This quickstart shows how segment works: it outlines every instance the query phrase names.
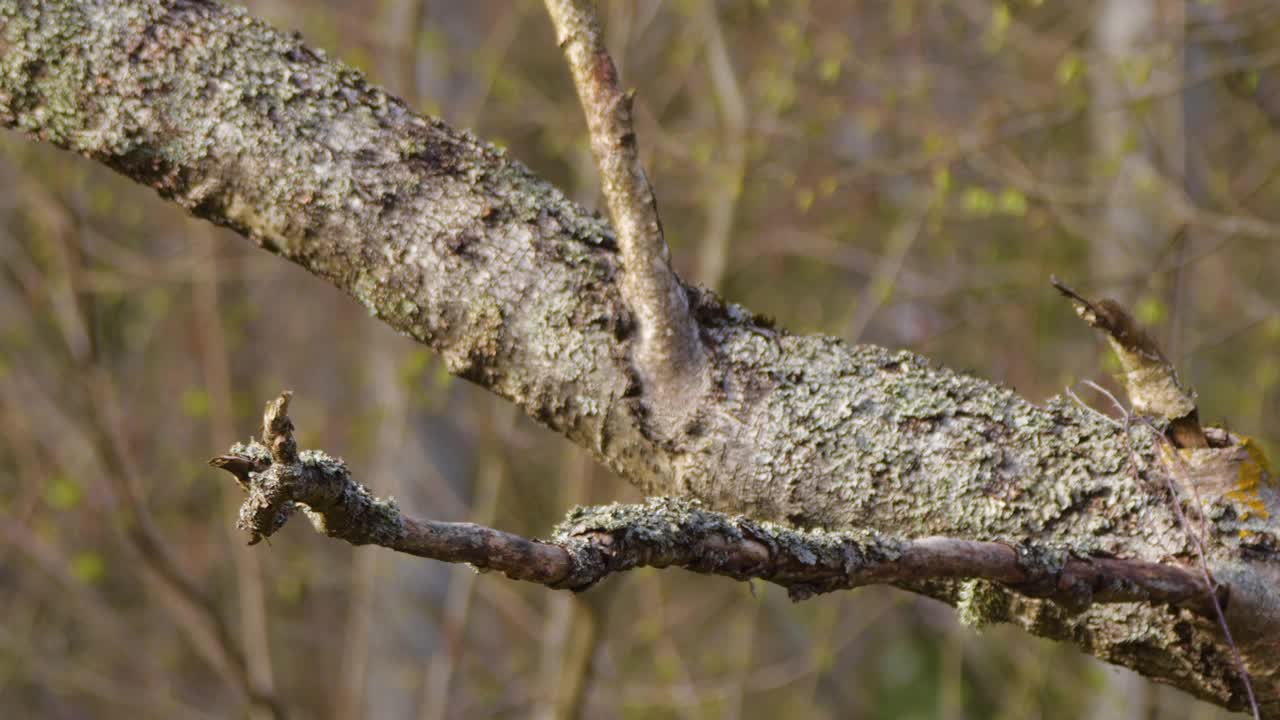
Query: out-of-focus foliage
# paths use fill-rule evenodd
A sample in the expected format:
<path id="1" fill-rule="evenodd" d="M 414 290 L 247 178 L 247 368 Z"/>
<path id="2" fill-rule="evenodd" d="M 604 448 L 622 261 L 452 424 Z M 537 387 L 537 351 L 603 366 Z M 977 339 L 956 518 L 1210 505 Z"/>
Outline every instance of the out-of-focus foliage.
<path id="1" fill-rule="evenodd" d="M 378 490 L 423 516 L 482 521 L 521 533 L 543 533 L 571 504 L 636 497 L 577 450 L 467 384 L 451 381 L 436 358 L 375 322 L 325 284 L 76 157 L 0 134 L 0 672 L 0 717 L 230 717 L 244 707 L 233 686 L 209 661 L 208 641 L 143 565 L 127 531 L 131 492 L 185 569 L 212 595 L 259 678 L 299 717 L 520 717 L 574 706 L 586 717 L 1030 718 L 1217 717 L 1217 710 L 1009 628 L 969 631 L 938 604 L 880 588 L 792 603 L 778 590 L 673 572 L 632 572 L 580 598 L 317 537 L 300 523 L 251 551 L 232 527 L 237 490 L 203 461 L 254 430 L 263 400 L 292 387 L 302 443 L 340 453 Z M 1202 417 L 1254 435 L 1264 447 L 1280 440 L 1280 238 L 1280 5 L 1262 0 L 942 0 L 671 2 L 611 0 L 601 9 L 624 82 L 638 88 L 639 135 L 679 269 L 790 329 L 920 350 L 942 362 L 1008 383 L 1035 401 L 1108 371 L 1105 349 L 1046 285 L 1052 271 L 1088 292 L 1111 292 L 1153 325 L 1202 399 Z M 500 143 L 583 203 L 599 205 L 581 117 L 541 4 L 522 1 L 252 0 L 250 10 L 358 67 L 417 107 Z"/>

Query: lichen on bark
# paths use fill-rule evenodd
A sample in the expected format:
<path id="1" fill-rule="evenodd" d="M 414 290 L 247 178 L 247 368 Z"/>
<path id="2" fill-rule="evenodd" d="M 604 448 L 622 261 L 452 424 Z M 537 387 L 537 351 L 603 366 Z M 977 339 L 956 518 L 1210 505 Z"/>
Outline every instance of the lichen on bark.
<path id="1" fill-rule="evenodd" d="M 433 119 L 421 117 L 354 71 L 230 6 L 196 0 L 119 0 L 111 2 L 0 0 L 0 124 L 105 163 L 203 218 L 231 228 L 336 285 L 384 322 L 443 354 L 454 371 L 514 402 L 536 420 L 564 434 L 648 493 L 699 499 L 710 508 L 803 528 L 1039 543 L 1081 554 L 1189 563 L 1191 552 L 1159 473 L 1167 472 L 1145 427 L 1119 428 L 1065 400 L 1037 406 L 1004 387 L 939 367 L 914 354 L 790 334 L 703 290 L 685 289 L 707 352 L 708 390 L 688 399 L 692 410 L 677 434 L 652 432 L 630 357 L 635 325 L 616 288 L 620 263 L 609 226 L 498 149 Z M 1214 625 L 1184 612 L 1136 604 L 1069 612 L 1052 602 L 1009 596 L 1009 621 L 1233 708 L 1244 703 L 1239 682 Z M 1227 491 L 1207 498 L 1210 569 L 1232 588 L 1229 617 L 1250 631 L 1240 644 L 1272 716 L 1280 712 L 1279 502 L 1274 484 L 1258 481 L 1243 500 Z M 913 588 L 956 603 L 955 582 Z M 1227 458 L 1222 472 L 1233 472 L 1243 460 Z"/>

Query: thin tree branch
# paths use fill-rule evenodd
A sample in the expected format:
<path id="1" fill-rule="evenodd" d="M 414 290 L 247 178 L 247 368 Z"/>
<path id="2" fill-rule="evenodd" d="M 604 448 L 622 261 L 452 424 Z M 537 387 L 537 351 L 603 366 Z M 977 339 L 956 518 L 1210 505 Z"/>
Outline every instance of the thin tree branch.
<path id="1" fill-rule="evenodd" d="M 638 324 L 641 339 L 633 359 L 657 405 L 654 409 L 668 420 L 677 421 L 685 417 L 693 393 L 702 387 L 704 380 L 704 351 L 683 285 L 673 271 L 654 196 L 640 161 L 632 115 L 634 92 L 619 90 L 617 70 L 603 43 L 600 27 L 589 2 L 581 0 L 546 0 L 546 6 L 556 29 L 557 39 L 569 65 L 587 122 L 593 152 L 622 255 L 621 293 Z"/>
<path id="2" fill-rule="evenodd" d="M 357 545 L 376 544 L 413 555 L 503 572 L 509 577 L 559 589 L 584 590 L 613 573 L 640 567 L 682 567 L 696 572 L 772 582 L 786 588 L 793 599 L 871 584 L 915 585 L 934 580 L 980 579 L 998 583 L 1027 596 L 1048 599 L 1076 614 L 1094 603 L 1147 602 L 1184 608 L 1211 618 L 1215 599 L 1225 603 L 1229 591 L 1219 585 L 1217 598 L 1209 595 L 1194 571 L 1177 565 L 1110 558 L 1078 558 L 1066 552 L 1032 545 L 935 537 L 904 541 L 873 532 L 804 531 L 707 510 L 695 501 L 652 497 L 643 504 L 576 507 L 548 540 L 534 540 L 476 524 L 430 521 L 404 515 L 393 500 L 378 499 L 351 475 L 344 462 L 317 450 L 298 452 L 288 411 L 291 394 L 286 392 L 266 405 L 261 442 L 234 445 L 228 454 L 212 458 L 210 464 L 232 473 L 247 494 L 238 522 L 255 543 L 279 530 L 295 509 L 301 509 L 320 533 Z M 1006 620 L 999 609 L 986 608 L 983 622 Z"/>

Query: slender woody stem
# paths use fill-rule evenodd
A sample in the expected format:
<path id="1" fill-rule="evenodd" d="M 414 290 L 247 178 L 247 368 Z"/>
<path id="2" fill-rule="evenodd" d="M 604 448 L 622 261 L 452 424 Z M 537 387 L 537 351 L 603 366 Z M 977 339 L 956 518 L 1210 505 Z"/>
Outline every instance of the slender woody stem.
<path id="1" fill-rule="evenodd" d="M 633 359 L 662 419 L 679 420 L 703 380 L 704 353 L 696 322 L 691 314 L 684 287 L 671 268 L 669 248 L 666 243 L 654 196 L 640 161 L 632 115 L 633 92 L 619 90 L 616 66 L 603 44 L 600 27 L 589 3 L 578 0 L 546 0 L 546 7 L 553 22 L 582 105 L 603 190 L 622 254 L 621 292 L 639 326 L 640 343 Z"/>

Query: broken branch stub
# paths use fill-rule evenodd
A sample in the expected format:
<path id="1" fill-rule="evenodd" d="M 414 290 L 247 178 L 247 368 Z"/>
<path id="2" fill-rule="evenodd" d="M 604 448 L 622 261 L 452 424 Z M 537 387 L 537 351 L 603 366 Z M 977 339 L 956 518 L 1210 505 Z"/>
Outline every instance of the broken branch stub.
<path id="1" fill-rule="evenodd" d="M 1207 448 L 1209 444 L 1199 420 L 1195 393 L 1181 382 L 1175 368 L 1150 333 L 1117 302 L 1108 298 L 1092 302 L 1053 276 L 1050 281 L 1056 289 L 1071 301 L 1078 315 L 1088 324 L 1104 333 L 1121 366 L 1121 378 L 1134 411 L 1139 414 L 1168 421 L 1168 439 L 1181 448 Z"/>

